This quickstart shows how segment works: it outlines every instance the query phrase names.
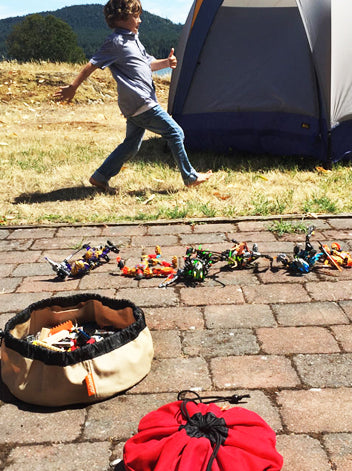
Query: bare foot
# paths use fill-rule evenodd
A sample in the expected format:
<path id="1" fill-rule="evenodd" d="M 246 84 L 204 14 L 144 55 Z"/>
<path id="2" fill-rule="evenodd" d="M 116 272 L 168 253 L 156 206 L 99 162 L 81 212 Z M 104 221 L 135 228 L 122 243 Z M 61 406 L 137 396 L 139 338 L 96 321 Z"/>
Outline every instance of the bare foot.
<path id="1" fill-rule="evenodd" d="M 117 189 L 109 186 L 108 183 L 99 182 L 92 177 L 90 177 L 89 182 L 92 185 L 100 189 L 109 194 L 113 195 L 117 194 Z"/>
<path id="2" fill-rule="evenodd" d="M 206 182 L 212 175 L 212 170 L 210 170 L 206 173 L 198 173 L 198 176 L 196 180 L 185 186 L 189 187 L 192 187 L 200 185 L 202 183 Z"/>

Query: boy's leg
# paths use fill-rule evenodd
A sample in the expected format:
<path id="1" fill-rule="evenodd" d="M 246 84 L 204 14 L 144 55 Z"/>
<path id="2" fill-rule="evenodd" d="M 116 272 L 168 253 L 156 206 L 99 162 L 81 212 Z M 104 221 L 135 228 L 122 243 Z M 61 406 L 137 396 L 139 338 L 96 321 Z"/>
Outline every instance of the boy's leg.
<path id="1" fill-rule="evenodd" d="M 181 173 L 185 185 L 192 186 L 207 180 L 210 176 L 211 172 L 204 174 L 197 173 L 190 162 L 184 147 L 184 134 L 181 128 L 165 110 L 159 105 L 137 116 L 130 118 L 136 125 L 144 128 L 161 135 L 167 140 L 171 151 Z"/>
<path id="2" fill-rule="evenodd" d="M 122 166 L 127 160 L 136 155 L 141 145 L 145 131 L 145 129 L 135 124 L 128 119 L 126 125 L 126 136 L 123 142 L 107 157 L 103 163 L 93 174 L 90 179 L 90 183 L 109 192 L 113 193 L 115 190 L 108 185 L 108 181 L 114 176 L 118 174 Z"/>

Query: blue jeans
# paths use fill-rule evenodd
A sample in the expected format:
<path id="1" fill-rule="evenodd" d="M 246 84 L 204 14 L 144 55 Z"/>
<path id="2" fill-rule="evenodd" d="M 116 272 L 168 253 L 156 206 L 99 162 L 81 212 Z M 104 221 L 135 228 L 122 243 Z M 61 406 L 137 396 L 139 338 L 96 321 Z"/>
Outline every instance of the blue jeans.
<path id="1" fill-rule="evenodd" d="M 187 185 L 197 180 L 198 174 L 190 163 L 184 147 L 184 134 L 182 129 L 159 104 L 143 113 L 127 119 L 126 132 L 125 140 L 109 155 L 100 167 L 96 170 L 92 176 L 94 179 L 102 183 L 107 183 L 114 176 L 119 173 L 120 169 L 127 160 L 135 156 L 140 148 L 145 131 L 148 130 L 160 135 L 166 139 L 168 143 L 173 156 L 177 164 L 184 182 Z"/>

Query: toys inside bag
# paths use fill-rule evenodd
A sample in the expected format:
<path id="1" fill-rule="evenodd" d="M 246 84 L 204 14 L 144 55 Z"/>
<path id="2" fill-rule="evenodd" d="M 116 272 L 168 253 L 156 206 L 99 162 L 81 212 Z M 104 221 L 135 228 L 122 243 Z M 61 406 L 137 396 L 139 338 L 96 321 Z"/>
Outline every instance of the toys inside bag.
<path id="1" fill-rule="evenodd" d="M 281 471 L 283 463 L 283 459 L 276 449 L 276 434 L 258 414 L 238 406 L 224 410 L 213 402 L 226 400 L 232 403 L 238 403 L 244 396 L 233 396 L 229 398 L 201 398 L 197 395 L 194 399 L 182 398 L 183 392 L 179 394 L 179 400 L 165 405 L 147 415 L 140 421 L 137 434 L 127 441 L 124 448 L 124 464 L 126 471 L 275 471 Z M 206 404 L 203 399 L 212 399 Z"/>
<path id="2" fill-rule="evenodd" d="M 71 404 L 94 402 L 108 398 L 133 386 L 140 381 L 149 373 L 153 356 L 153 345 L 150 331 L 146 325 L 143 310 L 130 301 L 109 298 L 94 294 L 80 294 L 71 296 L 45 299 L 29 306 L 8 321 L 5 327 L 1 349 L 1 378 L 14 396 L 23 401 L 37 405 L 58 407 Z"/>

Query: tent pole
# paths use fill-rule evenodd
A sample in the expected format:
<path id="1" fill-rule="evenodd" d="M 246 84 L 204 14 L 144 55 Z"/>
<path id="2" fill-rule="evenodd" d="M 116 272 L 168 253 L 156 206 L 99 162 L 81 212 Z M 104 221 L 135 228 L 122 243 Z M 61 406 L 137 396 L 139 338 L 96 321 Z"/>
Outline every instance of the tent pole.
<path id="1" fill-rule="evenodd" d="M 332 150 L 331 135 L 331 131 L 328 132 L 327 141 L 327 162 L 326 166 L 328 170 L 331 170 L 332 168 Z"/>

